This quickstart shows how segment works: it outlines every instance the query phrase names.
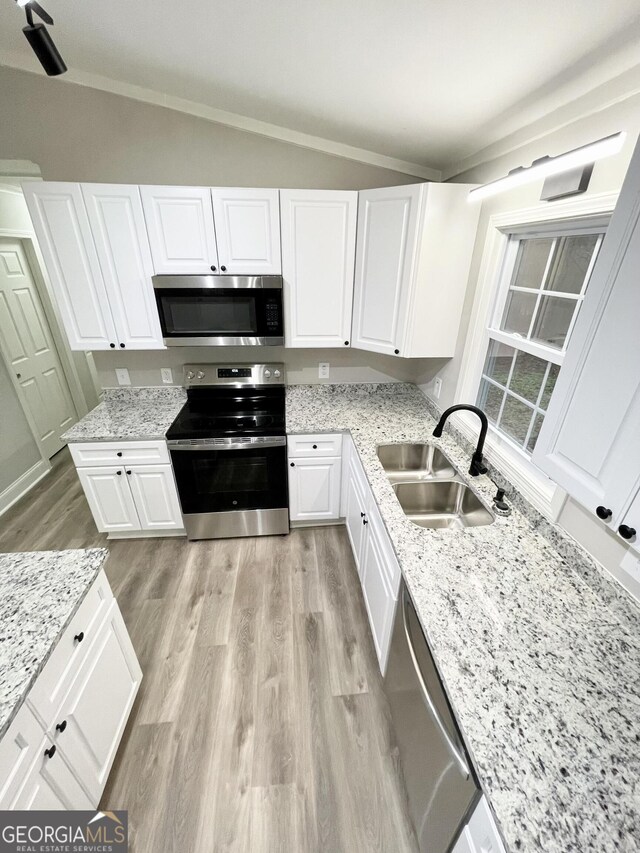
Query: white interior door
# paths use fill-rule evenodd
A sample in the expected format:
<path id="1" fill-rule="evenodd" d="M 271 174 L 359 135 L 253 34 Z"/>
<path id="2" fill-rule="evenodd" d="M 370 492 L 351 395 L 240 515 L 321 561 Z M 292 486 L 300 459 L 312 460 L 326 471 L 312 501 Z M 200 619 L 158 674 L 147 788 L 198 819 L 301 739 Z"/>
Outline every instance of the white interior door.
<path id="1" fill-rule="evenodd" d="M 282 261 L 284 285 L 285 325 L 285 344 L 290 347 L 345 347 L 350 343 L 356 239 L 357 192 L 321 190 L 284 190 L 280 192 L 282 224 Z"/>
<path id="2" fill-rule="evenodd" d="M 59 436 L 77 420 L 77 415 L 66 379 L 44 310 L 21 242 L 3 239 L 0 243 L 0 343 L 8 368 L 15 374 L 22 390 L 22 399 L 44 451 L 49 458 L 64 446 Z"/>
<path id="3" fill-rule="evenodd" d="M 402 355 L 406 323 L 406 314 L 412 282 L 419 219 L 420 189 L 418 185 L 362 191 L 359 198 L 352 346 L 380 353 Z"/>
<path id="4" fill-rule="evenodd" d="M 213 205 L 220 270 L 225 274 L 276 275 L 281 273 L 279 195 L 277 189 L 212 188 L 211 193 Z"/>

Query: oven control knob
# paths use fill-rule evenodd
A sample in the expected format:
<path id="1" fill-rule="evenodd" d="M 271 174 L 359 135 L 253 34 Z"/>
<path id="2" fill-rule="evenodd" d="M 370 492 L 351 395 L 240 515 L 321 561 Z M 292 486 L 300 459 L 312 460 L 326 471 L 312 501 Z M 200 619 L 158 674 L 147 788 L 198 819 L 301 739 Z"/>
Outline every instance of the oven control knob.
<path id="1" fill-rule="evenodd" d="M 205 378 L 205 373 L 202 371 L 198 371 L 196 375 L 196 378 L 200 380 Z"/>
<path id="2" fill-rule="evenodd" d="M 276 369 L 273 374 L 275 378 L 279 378 L 281 376 L 281 372 L 277 369 Z"/>
<path id="3" fill-rule="evenodd" d="M 193 379 L 195 374 L 191 371 L 186 372 L 186 376 L 187 380 L 191 380 Z"/>
<path id="4" fill-rule="evenodd" d="M 264 372 L 264 377 L 268 379 L 269 378 L 271 377 L 271 370 L 267 368 Z"/>

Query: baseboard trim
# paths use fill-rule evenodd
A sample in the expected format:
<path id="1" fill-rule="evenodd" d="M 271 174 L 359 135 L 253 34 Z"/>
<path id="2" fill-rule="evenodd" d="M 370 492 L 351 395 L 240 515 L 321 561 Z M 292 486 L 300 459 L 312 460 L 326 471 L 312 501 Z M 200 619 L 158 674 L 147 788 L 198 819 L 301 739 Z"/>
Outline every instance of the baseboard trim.
<path id="1" fill-rule="evenodd" d="M 184 528 L 179 530 L 135 531 L 112 532 L 107 535 L 107 540 L 122 539 L 135 539 L 158 538 L 185 537 L 187 532 Z"/>
<path id="2" fill-rule="evenodd" d="M 9 486 L 0 494 L 0 516 L 6 512 L 17 502 L 23 497 L 42 479 L 50 472 L 52 466 L 47 460 L 41 459 Z"/>

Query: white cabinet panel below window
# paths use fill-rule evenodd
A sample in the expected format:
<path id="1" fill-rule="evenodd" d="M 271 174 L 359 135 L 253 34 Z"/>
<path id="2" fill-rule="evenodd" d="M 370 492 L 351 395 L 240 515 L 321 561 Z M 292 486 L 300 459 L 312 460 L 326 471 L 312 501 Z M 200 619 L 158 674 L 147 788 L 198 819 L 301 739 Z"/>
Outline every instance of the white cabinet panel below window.
<path id="1" fill-rule="evenodd" d="M 77 471 L 99 532 L 114 532 L 131 531 L 140 529 L 140 523 L 131 491 L 127 482 L 127 476 L 122 468 L 105 467 L 82 468 Z"/>
<path id="2" fill-rule="evenodd" d="M 164 345 L 152 285 L 153 268 L 140 196 L 139 187 L 107 184 L 82 184 L 82 191 L 100 263 L 110 299 L 110 304 L 117 331 L 119 348 L 162 349 Z"/>
<path id="3" fill-rule="evenodd" d="M 344 347 L 350 344 L 355 256 L 356 226 L 358 196 L 356 192 L 314 190 L 282 190 L 280 194 L 282 222 L 282 264 L 284 284 L 285 324 L 285 345 L 291 347 Z"/>
<path id="4" fill-rule="evenodd" d="M 341 458 L 293 459 L 289 461 L 289 485 L 290 517 L 291 521 L 313 521 L 338 519 L 340 512 Z"/>
<path id="5" fill-rule="evenodd" d="M 140 189 L 154 268 L 156 274 L 205 274 L 218 271 L 218 261 L 210 189 L 201 187 L 141 186 Z"/>
<path id="6" fill-rule="evenodd" d="M 165 529 L 181 529 L 183 525 L 182 515 L 171 465 L 147 465 L 131 467 L 131 473 L 128 477 L 142 529 L 146 530 Z"/>
<path id="7" fill-rule="evenodd" d="M 212 188 L 211 193 L 215 222 L 220 272 L 233 275 L 277 275 L 281 272 L 279 195 L 277 189 Z"/>
<path id="8" fill-rule="evenodd" d="M 116 347 L 117 334 L 79 183 L 33 182 L 24 183 L 23 190 L 71 349 L 78 350 L 104 350 Z"/>

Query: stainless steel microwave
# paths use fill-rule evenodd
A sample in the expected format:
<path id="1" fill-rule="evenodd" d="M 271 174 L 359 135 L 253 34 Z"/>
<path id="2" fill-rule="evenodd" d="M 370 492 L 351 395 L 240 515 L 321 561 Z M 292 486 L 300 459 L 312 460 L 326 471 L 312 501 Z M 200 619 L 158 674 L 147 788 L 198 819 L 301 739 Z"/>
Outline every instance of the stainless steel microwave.
<path id="1" fill-rule="evenodd" d="M 167 346 L 247 346 L 284 344 L 283 289 L 282 276 L 156 275 L 152 280 L 164 341 Z"/>

